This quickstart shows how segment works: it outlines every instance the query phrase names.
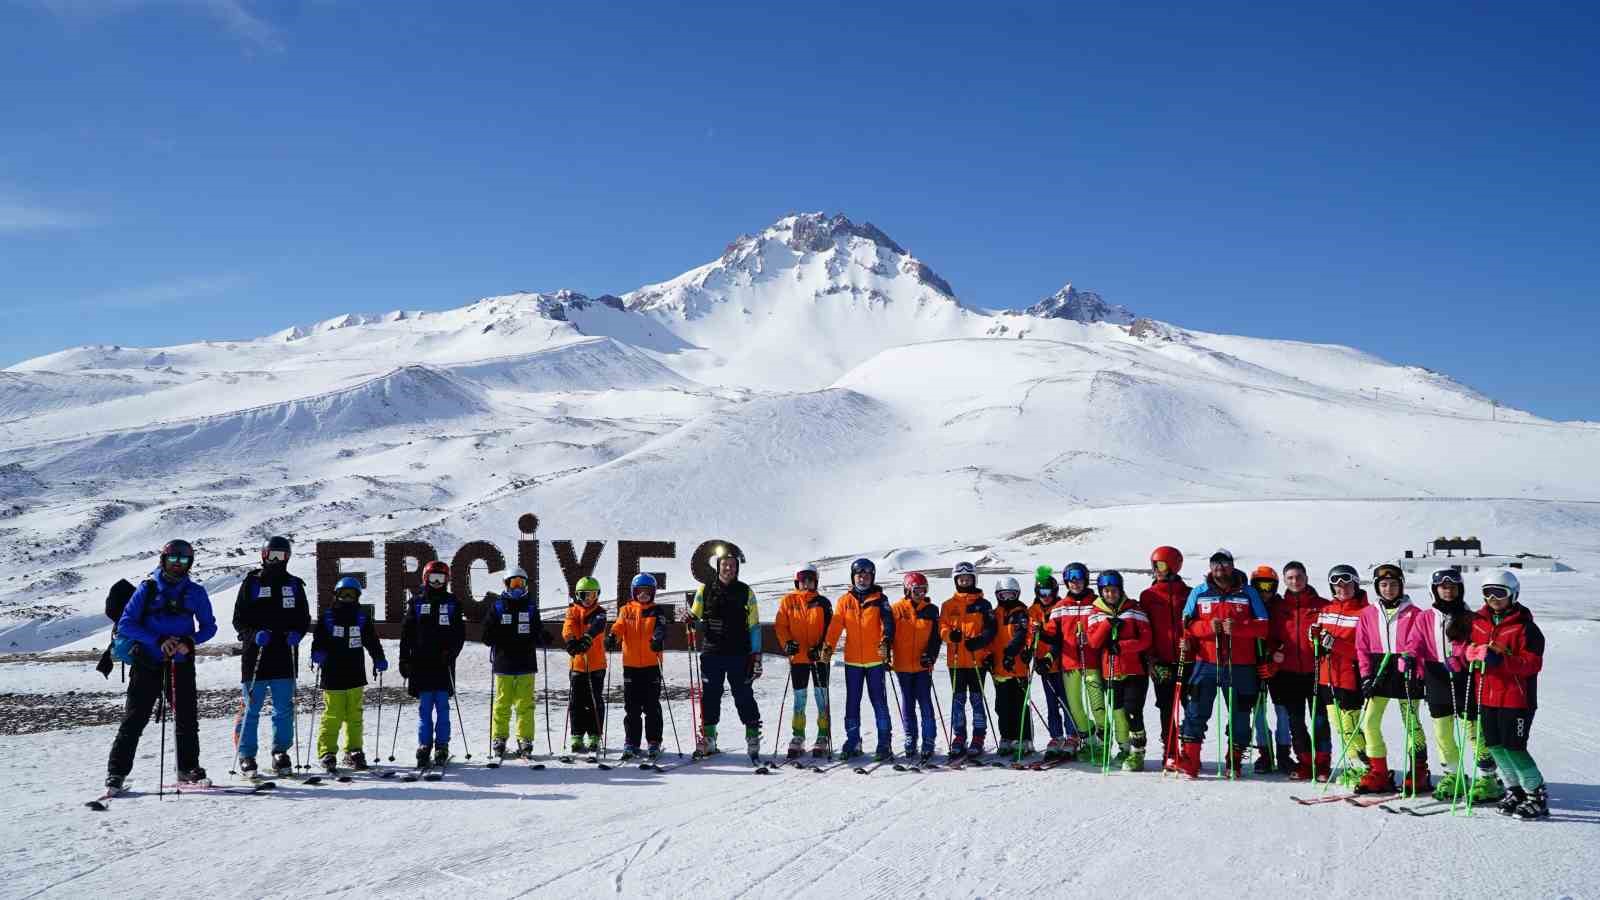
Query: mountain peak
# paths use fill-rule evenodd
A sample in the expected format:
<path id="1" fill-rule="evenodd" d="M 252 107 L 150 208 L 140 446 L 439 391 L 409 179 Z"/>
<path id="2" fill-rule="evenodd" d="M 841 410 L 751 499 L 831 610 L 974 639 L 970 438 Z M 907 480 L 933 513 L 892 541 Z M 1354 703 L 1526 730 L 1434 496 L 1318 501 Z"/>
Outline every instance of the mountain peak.
<path id="1" fill-rule="evenodd" d="M 1043 318 L 1060 318 L 1084 323 L 1103 322 L 1120 325 L 1131 325 L 1137 318 L 1133 312 L 1125 307 L 1106 303 L 1097 293 L 1078 290 L 1069 282 L 1052 296 L 1043 299 L 1025 310 L 1025 314 Z"/>
<path id="2" fill-rule="evenodd" d="M 727 246 L 719 262 L 728 267 L 739 267 L 760 258 L 769 246 L 779 244 L 800 255 L 828 253 L 837 250 L 848 254 L 856 242 L 865 242 L 898 259 L 898 269 L 914 277 L 921 284 L 951 299 L 956 299 L 950 284 L 871 222 L 856 223 L 843 214 L 810 212 L 785 215 L 757 235 L 741 235 Z"/>

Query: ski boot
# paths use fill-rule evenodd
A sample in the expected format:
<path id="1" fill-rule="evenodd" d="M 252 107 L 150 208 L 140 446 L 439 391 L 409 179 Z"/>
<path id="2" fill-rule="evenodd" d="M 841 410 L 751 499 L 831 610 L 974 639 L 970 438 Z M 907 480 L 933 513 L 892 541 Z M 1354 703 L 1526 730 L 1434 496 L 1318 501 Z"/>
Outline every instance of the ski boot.
<path id="1" fill-rule="evenodd" d="M 1524 800 L 1516 806 L 1513 812 L 1516 818 L 1527 821 L 1550 817 L 1546 785 L 1542 784 L 1531 792 L 1527 792 Z"/>
<path id="2" fill-rule="evenodd" d="M 848 739 L 841 749 L 840 756 L 841 759 L 851 759 L 862 754 L 862 747 L 861 742 L 857 739 Z"/>
<path id="3" fill-rule="evenodd" d="M 748 756 L 754 761 L 759 761 L 760 755 L 761 732 L 759 726 L 746 726 L 746 744 Z"/>
<path id="4" fill-rule="evenodd" d="M 1121 770 L 1127 772 L 1142 772 L 1144 769 L 1146 752 L 1144 747 L 1134 747 L 1126 753 L 1121 763 Z"/>
<path id="5" fill-rule="evenodd" d="M 645 754 L 647 761 L 654 763 L 659 759 L 662 749 L 662 745 L 660 741 L 653 741 L 648 743 Z"/>
<path id="6" fill-rule="evenodd" d="M 1062 738 L 1060 753 L 1061 758 L 1067 761 L 1072 761 L 1077 759 L 1082 746 L 1080 739 L 1075 735 Z"/>
<path id="7" fill-rule="evenodd" d="M 1453 803 L 1467 798 L 1471 788 L 1464 772 L 1455 772 L 1446 766 L 1432 793 L 1435 801 L 1443 803 Z"/>
<path id="8" fill-rule="evenodd" d="M 533 756 L 533 742 L 530 740 L 519 740 L 515 752 L 515 758 L 522 760 L 530 760 Z"/>
<path id="9" fill-rule="evenodd" d="M 1256 758 L 1253 767 L 1254 774 L 1259 775 L 1271 774 L 1275 768 L 1274 759 L 1270 747 L 1266 745 L 1258 745 Z"/>
<path id="10" fill-rule="evenodd" d="M 1298 767 L 1295 759 L 1291 754 L 1292 747 L 1288 745 L 1278 744 L 1276 750 L 1275 760 L 1278 774 L 1291 775 L 1296 771 Z"/>
<path id="11" fill-rule="evenodd" d="M 1198 779 L 1200 771 L 1201 742 L 1195 741 L 1181 740 L 1177 765 L 1178 771 L 1190 779 Z"/>
<path id="12" fill-rule="evenodd" d="M 119 775 L 112 774 L 108 774 L 104 781 L 104 785 L 109 792 L 121 792 L 124 788 L 124 777 Z"/>
<path id="13" fill-rule="evenodd" d="M 1370 763 L 1370 758 L 1363 752 L 1358 752 L 1356 761 L 1351 762 L 1342 769 L 1338 777 L 1338 784 L 1354 791 L 1358 785 L 1366 776 Z"/>
<path id="14" fill-rule="evenodd" d="M 971 741 L 968 746 L 967 755 L 972 758 L 981 758 L 984 754 L 984 749 L 986 733 L 980 730 L 974 730 Z"/>
<path id="15" fill-rule="evenodd" d="M 571 746 L 571 754 L 575 756 L 582 756 L 585 752 L 585 742 L 582 736 L 578 735 L 573 738 Z"/>
<path id="16" fill-rule="evenodd" d="M 1024 758 L 1029 758 L 1035 755 L 1037 751 L 1031 739 L 1025 739 L 1021 742 L 1022 746 L 1022 753 Z"/>
<path id="17" fill-rule="evenodd" d="M 875 762 L 881 763 L 893 761 L 894 757 L 891 748 L 887 745 L 880 744 L 876 749 L 873 758 Z"/>
<path id="18" fill-rule="evenodd" d="M 1053 738 L 1046 743 L 1043 755 L 1043 760 L 1047 762 L 1053 761 L 1060 756 L 1061 748 L 1061 738 Z"/>
<path id="19" fill-rule="evenodd" d="M 695 758 L 705 758 L 721 752 L 717 745 L 716 726 L 703 726 L 702 734 L 697 737 L 694 754 Z"/>
<path id="20" fill-rule="evenodd" d="M 786 755 L 787 760 L 796 760 L 800 758 L 804 751 L 804 736 L 793 736 L 789 744 Z"/>
<path id="21" fill-rule="evenodd" d="M 600 751 L 600 739 L 598 735 L 590 735 L 587 743 L 586 752 L 590 755 L 597 755 Z"/>
<path id="22" fill-rule="evenodd" d="M 370 767 L 362 749 L 352 749 L 344 754 L 343 761 L 345 765 L 357 771 L 368 771 Z"/>
<path id="23" fill-rule="evenodd" d="M 930 766 L 934 750 L 930 747 L 925 749 L 917 758 L 917 766 L 924 769 Z"/>
<path id="24" fill-rule="evenodd" d="M 332 752 L 324 753 L 320 758 L 320 763 L 327 774 L 333 775 L 337 775 L 337 759 L 336 754 Z"/>
<path id="25" fill-rule="evenodd" d="M 831 757 L 831 742 L 829 738 L 825 736 L 819 735 L 812 747 L 811 754 L 812 758 L 827 759 Z"/>
<path id="26" fill-rule="evenodd" d="M 450 759 L 450 752 L 448 743 L 435 743 L 433 750 L 433 765 L 436 767 L 442 767 L 446 766 Z"/>
<path id="27" fill-rule="evenodd" d="M 625 743 L 620 758 L 620 762 L 628 762 L 636 759 L 639 755 L 639 748 L 635 745 Z"/>
<path id="28" fill-rule="evenodd" d="M 1370 766 L 1355 787 L 1354 792 L 1360 794 L 1393 793 L 1395 789 L 1393 773 L 1389 770 L 1386 757 L 1372 757 Z"/>
<path id="29" fill-rule="evenodd" d="M 205 769 L 199 766 L 179 772 L 178 781 L 181 784 L 209 784 L 209 780 Z"/>
<path id="30" fill-rule="evenodd" d="M 416 768 L 420 770 L 424 770 L 430 767 L 430 763 L 432 751 L 432 746 L 428 744 L 423 744 L 418 746 L 416 753 Z"/>
<path id="31" fill-rule="evenodd" d="M 251 756 L 241 756 L 238 765 L 239 771 L 241 776 L 247 778 L 255 778 L 258 774 L 258 765 L 255 757 Z"/>
<path id="32" fill-rule="evenodd" d="M 964 735 L 957 734 L 952 736 L 948 749 L 948 755 L 952 760 L 960 758 L 966 755 L 967 751 L 966 741 Z"/>
<path id="33" fill-rule="evenodd" d="M 1505 796 L 1506 790 L 1496 773 L 1491 772 L 1481 772 L 1480 776 L 1473 780 L 1471 787 L 1471 802 L 1475 804 L 1497 803 Z"/>
<path id="34" fill-rule="evenodd" d="M 1504 816 L 1512 816 L 1523 803 L 1528 800 L 1528 796 L 1520 786 L 1513 786 L 1508 788 L 1497 804 L 1499 813 Z"/>
<path id="35" fill-rule="evenodd" d="M 507 739 L 501 738 L 497 738 L 492 741 L 490 752 L 490 757 L 497 762 L 504 760 L 507 756 Z"/>
<path id="36" fill-rule="evenodd" d="M 1432 790 L 1432 784 L 1430 771 L 1425 754 L 1413 758 L 1412 766 L 1402 780 L 1402 791 L 1408 796 L 1419 796 L 1427 793 Z"/>
<path id="37" fill-rule="evenodd" d="M 287 777 L 292 775 L 294 771 L 294 766 L 287 752 L 283 751 L 275 751 L 272 756 L 272 762 L 274 775 L 281 777 Z"/>
<path id="38" fill-rule="evenodd" d="M 1226 776 L 1236 780 L 1243 777 L 1244 771 L 1244 758 L 1247 752 L 1247 748 L 1239 747 L 1232 750 L 1225 761 L 1226 767 Z"/>
<path id="39" fill-rule="evenodd" d="M 1314 754 L 1311 770 L 1314 780 L 1320 783 L 1325 783 L 1329 781 L 1332 772 L 1331 751 L 1319 751 Z"/>
<path id="40" fill-rule="evenodd" d="M 1015 756 L 1016 746 L 1016 742 L 1004 739 L 1001 739 L 997 745 L 996 754 L 1005 759 L 1013 759 Z"/>

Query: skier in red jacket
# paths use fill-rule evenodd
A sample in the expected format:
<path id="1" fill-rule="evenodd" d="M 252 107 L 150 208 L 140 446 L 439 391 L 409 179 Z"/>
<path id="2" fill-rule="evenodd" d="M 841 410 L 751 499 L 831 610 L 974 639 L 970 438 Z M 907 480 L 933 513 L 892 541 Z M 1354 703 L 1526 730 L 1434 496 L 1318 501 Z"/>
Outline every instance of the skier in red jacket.
<path id="1" fill-rule="evenodd" d="M 1178 703 L 1183 677 L 1179 664 L 1181 647 L 1185 641 L 1182 618 L 1190 588 L 1180 577 L 1183 561 L 1182 553 L 1172 546 L 1161 546 L 1152 551 L 1151 560 L 1154 579 L 1152 585 L 1141 593 L 1139 601 L 1150 621 L 1152 641 L 1149 651 L 1151 685 L 1159 713 L 1164 768 L 1172 769 L 1177 755 L 1177 727 Z"/>
<path id="2" fill-rule="evenodd" d="M 1326 603 L 1309 583 L 1305 566 L 1297 561 L 1290 561 L 1283 568 L 1285 592 L 1269 604 L 1269 646 L 1275 672 L 1268 681 L 1273 702 L 1287 712 L 1294 756 L 1288 775 L 1291 780 L 1305 781 L 1312 777 L 1314 739 L 1316 752 L 1325 756 L 1330 753 L 1331 743 L 1327 717 L 1316 714 L 1315 708 L 1317 656 L 1308 636 Z M 1312 713 L 1315 735 L 1307 729 L 1306 716 L 1309 708 Z"/>
<path id="3" fill-rule="evenodd" d="M 1549 817 L 1548 800 L 1544 777 L 1526 748 L 1537 704 L 1537 677 L 1542 667 L 1545 639 L 1530 613 L 1519 601 L 1521 587 L 1515 575 L 1506 570 L 1489 575 L 1482 587 L 1485 604 L 1474 617 L 1465 656 L 1475 675 L 1472 689 L 1476 692 L 1482 735 L 1508 788 L 1499 805 L 1500 813 L 1528 820 Z"/>

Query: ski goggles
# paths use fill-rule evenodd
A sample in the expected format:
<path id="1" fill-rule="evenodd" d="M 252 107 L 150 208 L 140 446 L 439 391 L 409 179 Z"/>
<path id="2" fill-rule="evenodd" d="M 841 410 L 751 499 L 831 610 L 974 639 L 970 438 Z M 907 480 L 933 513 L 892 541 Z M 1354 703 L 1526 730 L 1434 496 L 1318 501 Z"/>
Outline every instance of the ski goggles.
<path id="1" fill-rule="evenodd" d="M 1345 573 L 1341 573 L 1330 576 L 1329 583 L 1332 587 L 1344 584 L 1350 584 L 1355 585 L 1359 583 L 1357 576 Z"/>
<path id="2" fill-rule="evenodd" d="M 1003 601 L 1005 600 L 1016 601 L 1020 596 L 1020 591 L 1003 590 L 996 592 L 996 598 Z"/>
<path id="3" fill-rule="evenodd" d="M 1044 585 L 1036 586 L 1036 596 L 1043 597 L 1054 597 L 1058 595 L 1058 589 Z"/>
<path id="4" fill-rule="evenodd" d="M 599 591 L 581 591 L 576 593 L 577 599 L 581 602 L 587 603 L 597 601 L 599 597 Z"/>
<path id="5" fill-rule="evenodd" d="M 441 573 L 433 573 L 427 576 L 427 585 L 434 587 L 442 587 L 446 584 L 448 580 L 447 576 Z"/>
<path id="6" fill-rule="evenodd" d="M 192 557 L 179 555 L 165 555 L 164 560 L 165 565 L 174 566 L 187 567 L 191 565 L 192 561 Z"/>
<path id="7" fill-rule="evenodd" d="M 269 550 L 264 555 L 264 561 L 271 563 L 285 563 L 289 558 L 289 552 L 282 550 Z"/>
<path id="8" fill-rule="evenodd" d="M 1257 580 L 1254 584 L 1258 592 L 1267 593 L 1275 592 L 1279 582 L 1268 580 Z"/>
<path id="9" fill-rule="evenodd" d="M 339 600 L 355 600 L 360 598 L 360 592 L 352 589 L 346 588 L 335 592 L 335 598 Z"/>
<path id="10" fill-rule="evenodd" d="M 511 590 L 525 590 L 527 587 L 527 579 L 519 576 L 515 576 L 507 579 L 505 582 L 506 587 Z"/>
<path id="11" fill-rule="evenodd" d="M 1153 564 L 1154 571 L 1158 574 L 1165 575 L 1170 571 L 1168 564 L 1164 561 L 1160 560 L 1155 560 Z"/>
<path id="12" fill-rule="evenodd" d="M 1482 593 L 1485 598 L 1492 599 L 1509 599 L 1511 595 L 1510 590 L 1504 586 L 1496 585 L 1485 585 L 1482 589 Z"/>
<path id="13" fill-rule="evenodd" d="M 1448 584 L 1461 585 L 1463 580 L 1460 574 L 1454 571 L 1445 571 L 1435 575 L 1435 584 Z"/>
<path id="14" fill-rule="evenodd" d="M 915 597 L 923 597 L 927 595 L 928 591 L 927 587 L 919 585 L 910 588 L 907 592 L 908 596 Z"/>

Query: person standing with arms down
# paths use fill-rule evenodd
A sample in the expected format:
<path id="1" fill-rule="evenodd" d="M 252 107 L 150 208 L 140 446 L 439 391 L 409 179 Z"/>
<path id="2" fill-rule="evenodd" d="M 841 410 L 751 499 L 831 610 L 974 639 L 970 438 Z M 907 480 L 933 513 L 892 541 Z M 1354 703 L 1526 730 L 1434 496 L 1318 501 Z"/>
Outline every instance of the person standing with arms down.
<path id="1" fill-rule="evenodd" d="M 753 762 L 759 762 L 761 727 L 760 711 L 753 697 L 752 682 L 762 675 L 759 611 L 755 591 L 738 578 L 742 559 L 727 547 L 718 547 L 710 561 L 717 576 L 697 590 L 690 611 L 694 648 L 700 652 L 701 675 L 702 733 L 697 736 L 695 756 L 699 758 L 718 753 L 717 738 L 724 682 L 732 693 L 739 718 L 744 725 L 747 751 Z"/>
<path id="2" fill-rule="evenodd" d="M 987 728 L 982 661 L 997 632 L 997 623 L 993 608 L 977 585 L 977 573 L 973 563 L 962 561 L 952 568 L 955 592 L 941 607 L 940 625 L 947 648 L 946 664 L 950 675 L 952 703 L 948 755 L 950 761 L 955 762 L 965 756 L 981 757 Z M 967 742 L 967 708 L 970 703 L 973 720 L 972 743 Z"/>
<path id="3" fill-rule="evenodd" d="M 239 769 L 247 778 L 257 774 L 258 724 L 261 711 L 269 692 L 272 699 L 272 764 L 274 775 L 287 776 L 293 773 L 293 764 L 287 750 L 295 743 L 294 699 L 298 669 L 297 649 L 304 636 L 311 631 L 311 615 L 303 580 L 287 572 L 292 546 L 286 537 L 274 536 L 261 548 L 261 567 L 250 571 L 239 587 L 232 622 L 241 642 L 241 685 L 246 705 L 235 725 L 235 742 L 239 756 Z"/>
<path id="4" fill-rule="evenodd" d="M 408 694 L 418 700 L 418 743 L 415 766 L 426 775 L 430 768 L 445 768 L 450 758 L 449 743 L 451 736 L 450 700 L 454 693 L 454 667 L 465 640 L 464 621 L 459 601 L 448 591 L 449 568 L 444 562 L 436 560 L 426 564 L 421 572 L 422 586 L 412 597 L 403 623 L 399 651 L 399 671 L 406 680 Z"/>
<path id="5" fill-rule="evenodd" d="M 793 581 L 794 589 L 780 600 L 774 626 L 777 638 L 790 662 L 790 676 L 794 699 L 792 722 L 793 735 L 787 751 L 787 759 L 796 760 L 804 753 L 807 699 L 814 694 L 818 721 L 812 757 L 827 758 L 831 755 L 831 719 L 828 700 L 828 667 L 822 663 L 822 648 L 833 614 L 831 601 L 818 592 L 818 570 L 809 564 L 797 569 Z"/>
<path id="6" fill-rule="evenodd" d="M 530 592 L 528 576 L 521 567 L 515 567 L 503 580 L 504 589 L 485 612 L 480 640 L 489 648 L 493 683 L 493 700 L 491 712 L 491 760 L 504 760 L 508 755 L 508 746 L 514 714 L 517 733 L 516 757 L 525 760 L 532 758 L 532 743 L 536 727 L 536 682 L 538 671 L 537 649 L 546 643 L 542 622 Z"/>
<path id="7" fill-rule="evenodd" d="M 892 665 L 899 684 L 902 703 L 902 722 L 905 733 L 905 757 L 920 767 L 928 764 L 934 751 L 936 727 L 932 690 L 932 670 L 937 660 L 942 642 L 939 625 L 939 610 L 927 599 L 928 585 L 926 577 L 917 571 L 903 576 L 904 598 L 892 606 L 893 630 Z M 922 749 L 918 754 L 919 723 Z"/>
<path id="8" fill-rule="evenodd" d="M 1545 648 L 1545 638 L 1527 608 L 1520 603 L 1520 583 L 1513 573 L 1503 570 L 1491 574 L 1481 586 L 1485 604 L 1474 616 L 1465 657 L 1475 675 L 1474 690 L 1480 698 L 1479 721 L 1483 738 L 1506 781 L 1507 790 L 1498 807 L 1501 813 L 1527 820 L 1549 817 L 1547 790 L 1543 776 L 1527 749 L 1532 722 L 1537 708 L 1537 680 Z"/>
<path id="9" fill-rule="evenodd" d="M 823 652 L 824 662 L 830 660 L 841 634 L 845 639 L 846 707 L 844 721 L 847 735 L 840 758 L 849 759 L 861 753 L 860 707 L 863 691 L 869 696 L 875 714 L 876 738 L 875 760 L 882 762 L 892 758 L 892 725 L 887 696 L 886 674 L 894 637 L 894 623 L 888 601 L 875 581 L 875 564 L 862 557 L 851 564 L 851 589 L 837 598 L 834 617 L 824 642 Z"/>
<path id="10" fill-rule="evenodd" d="M 1152 641 L 1148 654 L 1150 681 L 1159 715 L 1164 769 L 1175 769 L 1178 748 L 1176 716 L 1181 709 L 1181 686 L 1185 678 L 1180 665 L 1181 652 L 1186 639 L 1182 619 L 1190 588 L 1180 577 L 1183 561 L 1182 553 L 1172 546 L 1160 546 L 1151 552 L 1153 582 L 1139 597 L 1140 605 L 1150 620 Z"/>
<path id="11" fill-rule="evenodd" d="M 1256 639 L 1268 636 L 1268 614 L 1257 592 L 1235 569 L 1232 553 L 1221 548 L 1210 556 L 1208 578 L 1192 590 L 1184 612 L 1188 635 L 1197 643 L 1197 658 L 1189 679 L 1190 691 L 1182 727 L 1179 769 L 1191 779 L 1199 776 L 1201 746 L 1215 702 L 1221 695 L 1230 721 L 1219 725 L 1221 741 L 1226 745 L 1224 771 L 1218 774 L 1238 778 L 1250 738 L 1251 713 L 1258 690 Z"/>
<path id="12" fill-rule="evenodd" d="M 641 735 L 647 743 L 644 754 L 648 763 L 654 763 L 659 759 L 663 737 L 663 722 L 661 702 L 661 664 L 666 638 L 666 622 L 655 602 L 657 583 L 653 575 L 642 573 L 634 577 L 630 585 L 632 600 L 623 606 L 608 636 L 608 644 L 622 651 L 624 692 L 624 746 L 621 761 L 631 761 L 640 755 Z"/>

